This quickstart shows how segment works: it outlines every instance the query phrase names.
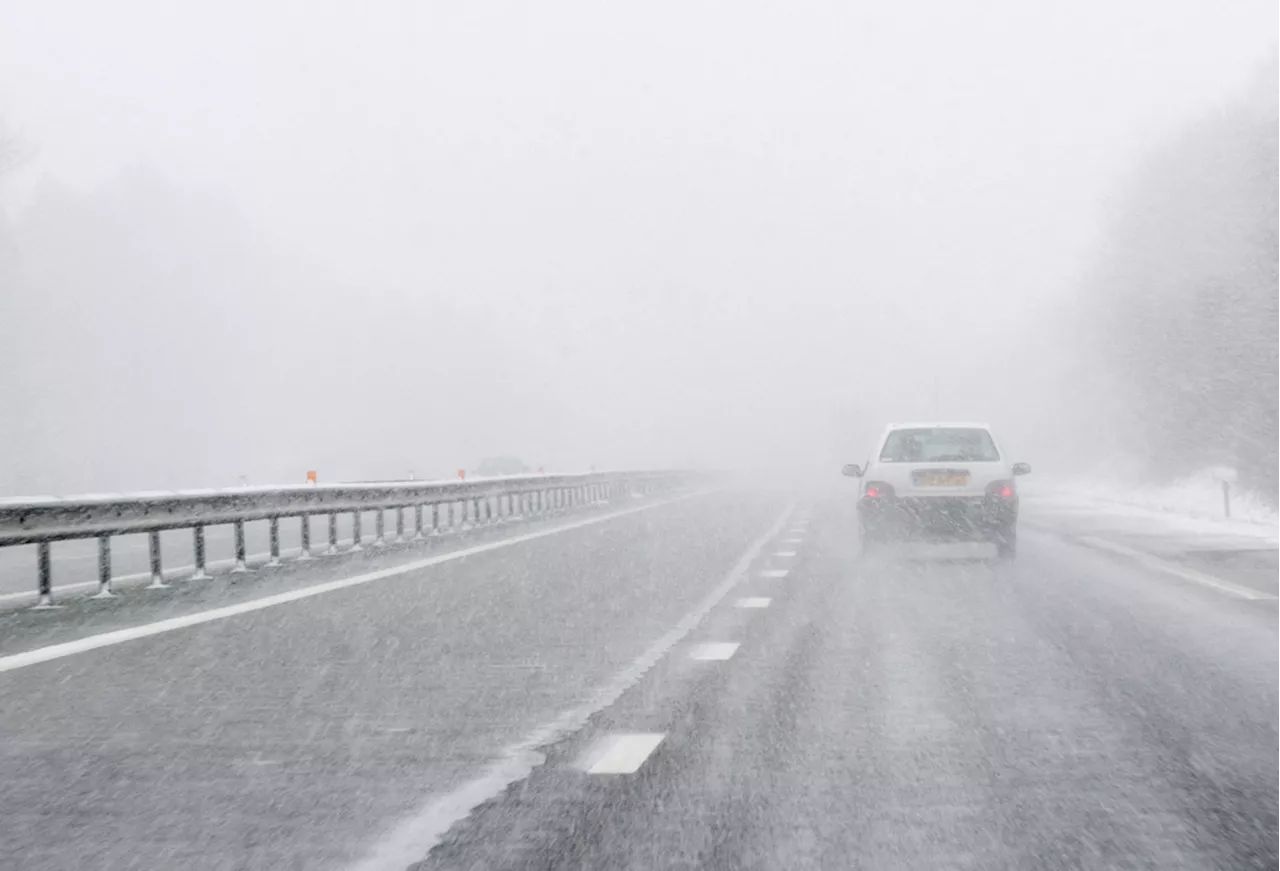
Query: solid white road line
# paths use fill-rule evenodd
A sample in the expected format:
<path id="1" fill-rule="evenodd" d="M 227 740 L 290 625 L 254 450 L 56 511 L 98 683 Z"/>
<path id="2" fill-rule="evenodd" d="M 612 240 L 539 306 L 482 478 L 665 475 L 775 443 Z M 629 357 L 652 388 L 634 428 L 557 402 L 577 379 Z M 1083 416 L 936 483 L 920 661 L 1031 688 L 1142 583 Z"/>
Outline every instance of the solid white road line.
<path id="1" fill-rule="evenodd" d="M 671 499 L 631 508 L 509 538 L 477 545 L 361 575 L 306 587 L 229 606 L 208 610 L 52 645 L 0 658 L 0 673 L 89 651 L 219 620 L 366 584 L 405 574 L 429 567 L 592 525 L 702 495 L 710 491 L 700 491 Z"/>
<path id="2" fill-rule="evenodd" d="M 1079 540 L 1086 545 L 1130 558 L 1151 569 L 1241 598 L 1252 600 L 1276 600 L 1276 596 L 1269 593 L 1233 583 L 1157 557 L 1141 551 L 1100 538 L 1082 536 Z"/>
<path id="3" fill-rule="evenodd" d="M 665 735 L 661 733 L 618 733 L 607 736 L 602 742 L 600 746 L 590 753 L 591 760 L 585 771 L 591 774 L 630 774 L 636 772 L 664 739 Z"/>
<path id="4" fill-rule="evenodd" d="M 779 579 L 784 578 L 789 574 L 789 570 L 781 569 L 777 570 L 767 570 L 761 571 L 759 576 L 763 578 L 774 579 Z"/>
<path id="5" fill-rule="evenodd" d="M 738 599 L 735 603 L 735 607 L 747 609 L 759 609 L 768 608 L 771 603 L 771 598 L 765 597 L 748 597 Z"/>
<path id="6" fill-rule="evenodd" d="M 702 661 L 724 661 L 731 658 L 739 647 L 739 643 L 733 643 L 716 642 L 695 645 L 690 652 L 690 659 Z"/>
<path id="7" fill-rule="evenodd" d="M 628 667 L 601 686 L 578 706 L 565 711 L 554 720 L 540 726 L 504 752 L 476 777 L 444 795 L 432 800 L 385 835 L 366 858 L 352 866 L 353 871 L 400 871 L 418 861 L 439 843 L 450 827 L 485 802 L 499 795 L 512 784 L 526 777 L 546 757 L 538 750 L 581 729 L 591 716 L 613 704 L 677 644 L 745 577 L 763 549 L 781 530 L 794 506 L 788 505 L 769 529 L 753 542 L 721 583 L 670 631 L 658 639 Z"/>

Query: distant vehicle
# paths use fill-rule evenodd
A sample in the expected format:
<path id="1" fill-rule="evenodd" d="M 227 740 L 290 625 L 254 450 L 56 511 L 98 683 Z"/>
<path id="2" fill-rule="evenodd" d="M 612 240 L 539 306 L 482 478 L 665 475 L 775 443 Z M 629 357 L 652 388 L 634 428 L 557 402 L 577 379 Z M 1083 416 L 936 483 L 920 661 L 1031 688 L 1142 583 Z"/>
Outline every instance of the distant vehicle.
<path id="1" fill-rule="evenodd" d="M 470 474 L 475 477 L 498 477 L 525 474 L 531 471 L 520 459 L 513 457 L 495 457 L 482 460 L 479 464 Z"/>
<path id="2" fill-rule="evenodd" d="M 875 456 L 864 468 L 854 464 L 844 466 L 843 475 L 862 479 L 857 509 L 864 551 L 870 552 L 883 542 L 908 539 L 952 539 L 988 541 L 995 544 L 1000 558 L 1013 558 L 1016 554 L 1019 500 L 1015 479 L 1032 471 L 1028 464 L 1007 461 L 987 425 L 963 423 L 891 424 L 884 433 Z"/>

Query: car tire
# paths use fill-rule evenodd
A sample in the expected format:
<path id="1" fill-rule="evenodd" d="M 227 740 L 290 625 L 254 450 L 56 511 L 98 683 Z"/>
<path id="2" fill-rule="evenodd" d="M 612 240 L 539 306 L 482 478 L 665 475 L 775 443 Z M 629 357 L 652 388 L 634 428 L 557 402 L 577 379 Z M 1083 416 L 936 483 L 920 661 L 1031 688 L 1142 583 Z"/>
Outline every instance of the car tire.
<path id="1" fill-rule="evenodd" d="M 880 550 L 883 544 L 882 538 L 870 532 L 864 526 L 860 530 L 860 555 L 864 557 L 868 557 L 873 555 Z"/>
<path id="2" fill-rule="evenodd" d="M 1015 526 L 1010 526 L 997 532 L 993 540 L 996 546 L 998 558 L 1002 560 L 1011 560 L 1017 557 L 1017 532 Z"/>

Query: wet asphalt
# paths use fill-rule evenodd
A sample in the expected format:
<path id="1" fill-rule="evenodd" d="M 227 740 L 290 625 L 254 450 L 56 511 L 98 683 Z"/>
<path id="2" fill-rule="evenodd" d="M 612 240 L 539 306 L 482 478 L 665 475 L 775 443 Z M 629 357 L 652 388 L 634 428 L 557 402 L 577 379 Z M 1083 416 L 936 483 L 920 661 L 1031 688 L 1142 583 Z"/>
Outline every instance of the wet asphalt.
<path id="1" fill-rule="evenodd" d="M 364 584 L 0 672 L 0 867 L 30 869 L 562 869 L 1275 868 L 1277 861 L 1277 620 L 1275 599 L 1235 597 L 1056 535 L 1052 516 L 1024 530 L 1017 560 L 1002 563 L 975 549 L 915 547 L 862 556 L 847 500 L 732 491 L 661 504 L 607 506 L 567 517 L 275 570 L 164 592 L 133 591 L 110 603 L 71 602 L 58 613 L 15 612 L 0 617 L 0 664 L 5 656 L 385 569 L 405 569 Z M 413 564 L 476 543 L 501 545 L 424 567 Z M 634 744 L 636 749 L 610 774 L 602 761 Z M 483 774 L 515 753 L 528 763 Z M 502 546 L 503 539 L 533 530 L 547 535 Z"/>

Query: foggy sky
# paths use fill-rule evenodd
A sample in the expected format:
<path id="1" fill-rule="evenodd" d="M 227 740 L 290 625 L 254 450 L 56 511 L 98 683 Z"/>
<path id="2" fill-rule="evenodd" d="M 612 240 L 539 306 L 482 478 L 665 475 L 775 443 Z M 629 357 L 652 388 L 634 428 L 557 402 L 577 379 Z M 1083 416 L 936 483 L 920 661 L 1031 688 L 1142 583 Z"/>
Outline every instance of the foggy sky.
<path id="1" fill-rule="evenodd" d="M 2 194 L 15 222 L 53 185 L 88 194 L 117 184 L 123 173 L 153 173 L 208 210 L 234 212 L 204 242 L 237 262 L 216 264 L 243 293 L 215 333 L 179 303 L 152 329 L 198 336 L 203 354 L 141 353 L 112 373 L 113 391 L 156 394 L 175 417 L 218 420 L 209 437 L 116 421 L 111 451 L 75 466 L 101 432 L 86 423 L 86 399 L 54 392 L 15 439 L 26 485 L 73 490 L 296 479 L 315 465 L 340 478 L 443 473 L 498 452 L 561 468 L 715 464 L 814 469 L 857 456 L 865 421 L 930 417 L 993 420 L 1031 460 L 1060 450 L 1041 401 L 1019 414 L 1020 399 L 1055 378 L 1054 324 L 1100 247 L 1116 188 L 1162 137 L 1232 97 L 1275 49 L 1275 2 L 877 3 L 312 3 L 0 2 L 0 114 L 33 148 L 33 158 Z M 100 280 L 69 267 L 59 286 Z M 30 465 L 74 467 L 74 474 L 38 475 Z M 180 390 L 183 379 L 202 385 L 203 401 Z M 51 420 L 67 435 L 41 446 Z M 68 354 L 99 340 L 90 326 Z"/>

